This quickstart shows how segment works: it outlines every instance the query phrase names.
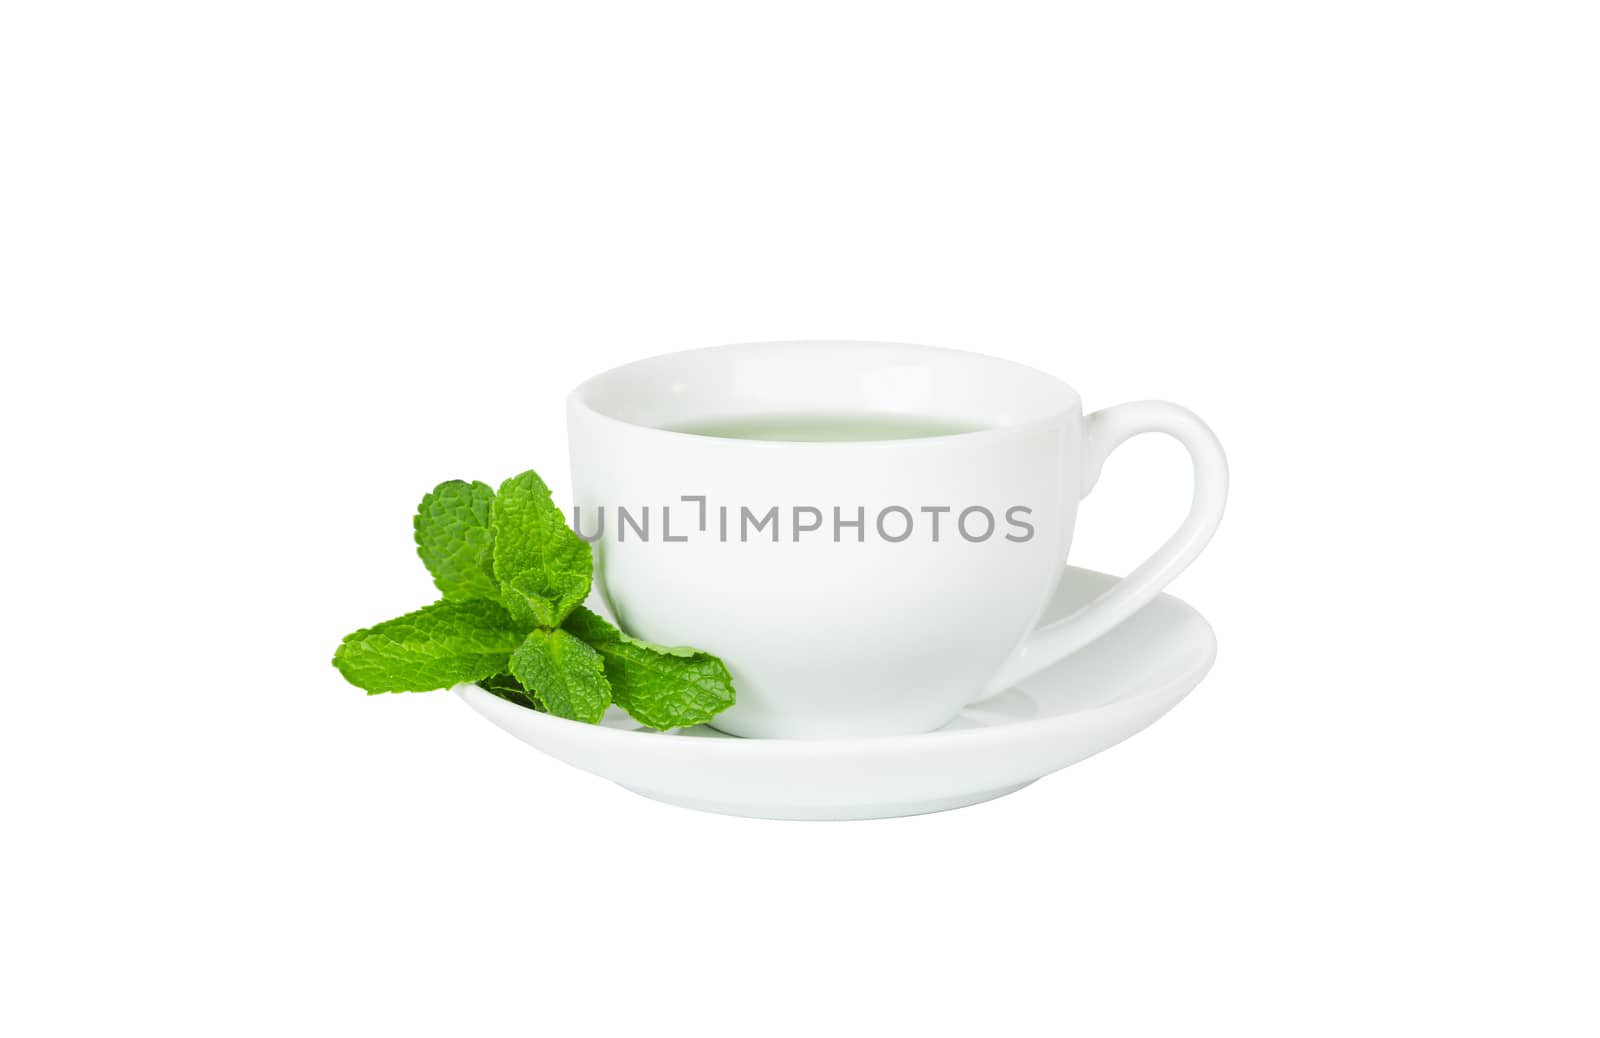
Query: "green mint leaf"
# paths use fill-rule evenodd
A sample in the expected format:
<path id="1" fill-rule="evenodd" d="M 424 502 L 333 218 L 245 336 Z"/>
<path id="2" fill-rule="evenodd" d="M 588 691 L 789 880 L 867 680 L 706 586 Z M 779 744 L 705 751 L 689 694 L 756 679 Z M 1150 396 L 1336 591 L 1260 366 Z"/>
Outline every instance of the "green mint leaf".
<path id="1" fill-rule="evenodd" d="M 414 535 L 419 555 L 433 576 L 435 584 L 446 599 L 499 598 L 493 570 L 491 516 L 494 500 L 494 490 L 485 483 L 451 480 L 440 484 L 422 499 L 414 520 Z"/>
<path id="2" fill-rule="evenodd" d="M 729 672 L 721 660 L 711 654 L 692 650 L 659 647 L 624 636 L 621 641 L 601 643 L 595 647 L 602 657 L 615 701 L 639 722 L 660 730 L 706 723 L 735 702 L 735 692 Z"/>
<path id="3" fill-rule="evenodd" d="M 586 607 L 580 605 L 573 610 L 563 623 L 563 628 L 593 647 L 603 642 L 612 642 L 621 640 L 623 636 L 619 630 L 599 615 Z"/>
<path id="4" fill-rule="evenodd" d="M 713 655 L 691 649 L 655 646 L 623 635 L 620 640 L 598 643 L 594 647 L 602 657 L 615 702 L 641 723 L 660 730 L 703 724 L 735 702 L 735 692 L 730 674 L 721 660 Z"/>
<path id="5" fill-rule="evenodd" d="M 573 532 L 552 500 L 551 492 L 536 473 L 530 470 L 503 482 L 494 500 L 492 513 L 493 547 L 493 569 L 505 607 L 521 622 L 547 628 L 556 627 L 589 594 L 593 563 L 589 544 Z"/>
<path id="6" fill-rule="evenodd" d="M 594 646 L 605 661 L 605 677 L 611 684 L 611 696 L 636 722 L 666 731 L 705 723 L 733 705 L 733 679 L 721 660 L 709 653 L 697 653 L 691 649 L 664 649 L 630 638 Z"/>
<path id="7" fill-rule="evenodd" d="M 568 612 L 587 597 L 590 587 L 590 578 L 587 572 L 568 571 L 547 576 L 528 571 L 516 576 L 501 586 L 501 599 L 514 616 L 528 625 L 549 629 L 559 626 Z"/>
<path id="8" fill-rule="evenodd" d="M 596 650 L 564 630 L 533 630 L 511 655 L 509 669 L 516 678 L 549 713 L 560 717 L 591 723 L 600 721 L 611 701 L 611 690 L 606 679 L 604 665 Z"/>
<path id="9" fill-rule="evenodd" d="M 703 724 L 734 703 L 735 692 L 730 675 L 722 661 L 713 655 L 692 648 L 662 646 L 628 636 L 594 612 L 579 605 L 566 620 L 563 628 L 591 645 L 601 655 L 614 701 L 639 722 L 660 730 Z"/>
<path id="10" fill-rule="evenodd" d="M 544 708 L 538 702 L 514 676 L 508 673 L 503 673 L 477 682 L 478 686 L 501 698 L 520 706 L 543 712 Z"/>
<path id="11" fill-rule="evenodd" d="M 444 600 L 407 615 L 347 635 L 337 650 L 332 662 L 349 682 L 371 693 L 435 690 L 487 678 L 507 669 L 507 659 L 522 641 L 526 632 L 499 603 L 478 599 L 458 601 Z"/>

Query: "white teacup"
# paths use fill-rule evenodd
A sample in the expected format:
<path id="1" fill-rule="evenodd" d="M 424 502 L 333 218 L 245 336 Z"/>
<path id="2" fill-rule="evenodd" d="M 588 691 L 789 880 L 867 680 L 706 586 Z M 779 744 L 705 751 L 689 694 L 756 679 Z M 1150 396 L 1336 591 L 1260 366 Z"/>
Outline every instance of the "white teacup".
<path id="1" fill-rule="evenodd" d="M 699 647 L 722 656 L 735 680 L 738 702 L 712 722 L 720 730 L 746 737 L 817 738 L 920 733 L 942 727 L 970 703 L 1003 690 L 1097 638 L 1147 603 L 1200 553 L 1221 520 L 1227 488 L 1226 458 L 1215 436 L 1193 413 L 1168 402 L 1128 403 L 1083 416 L 1079 394 L 1053 376 L 1000 359 L 920 345 L 822 341 L 742 344 L 655 357 L 597 375 L 574 390 L 568 403 L 576 527 L 596 545 L 598 587 L 626 632 L 654 642 Z M 1195 468 L 1192 511 L 1174 536 L 1127 577 L 1071 617 L 1034 629 L 1066 563 L 1078 502 L 1093 487 L 1107 454 L 1130 436 L 1149 431 L 1169 433 L 1186 445 Z M 674 431 L 732 427 L 742 438 Z M 818 434 L 843 441 L 749 438 Z M 910 438 L 882 439 L 881 421 Z"/>

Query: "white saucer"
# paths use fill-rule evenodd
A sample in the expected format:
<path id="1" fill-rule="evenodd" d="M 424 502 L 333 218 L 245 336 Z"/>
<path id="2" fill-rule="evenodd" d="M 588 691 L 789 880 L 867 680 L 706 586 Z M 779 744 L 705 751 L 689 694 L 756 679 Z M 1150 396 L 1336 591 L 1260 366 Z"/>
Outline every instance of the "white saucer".
<path id="1" fill-rule="evenodd" d="M 1164 594 L 1126 622 L 1061 663 L 966 711 L 943 729 L 925 734 L 843 740 L 738 739 L 703 726 L 666 733 L 645 729 L 614 707 L 599 726 L 566 720 L 515 705 L 470 684 L 455 689 L 470 706 L 502 728 L 545 753 L 653 799 L 701 811 L 779 819 L 858 819 L 899 816 L 954 809 L 999 797 L 1112 746 L 1156 721 L 1199 683 L 1214 662 L 1217 642 L 1209 625 L 1191 606 Z M 1069 567 L 1045 618 L 1062 617 L 1114 582 L 1114 577 Z"/>

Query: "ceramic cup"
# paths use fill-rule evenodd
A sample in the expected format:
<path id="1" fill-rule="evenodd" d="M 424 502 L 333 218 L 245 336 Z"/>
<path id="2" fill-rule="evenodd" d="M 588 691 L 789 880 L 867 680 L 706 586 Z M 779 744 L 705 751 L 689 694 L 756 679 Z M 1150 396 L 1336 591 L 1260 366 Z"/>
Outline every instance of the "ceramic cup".
<path id="1" fill-rule="evenodd" d="M 1226 456 L 1214 435 L 1192 412 L 1168 402 L 1131 402 L 1083 416 L 1079 394 L 1051 375 L 988 356 L 914 345 L 817 341 L 730 345 L 651 358 L 595 376 L 572 392 L 568 407 L 576 527 L 596 548 L 598 588 L 625 631 L 653 642 L 700 647 L 723 657 L 735 681 L 738 701 L 712 723 L 725 732 L 745 737 L 824 738 L 920 733 L 940 728 L 970 703 L 1008 688 L 1101 635 L 1145 605 L 1198 555 L 1220 523 L 1227 489 Z M 1065 620 L 1035 627 L 1067 560 L 1078 502 L 1093 486 L 1109 452 L 1143 431 L 1169 433 L 1187 448 L 1195 470 L 1192 510 L 1177 532 L 1135 571 Z M 942 435 L 836 442 L 723 438 L 673 430 L 733 421 L 752 427 L 795 416 L 874 416 L 914 426 L 971 429 Z"/>

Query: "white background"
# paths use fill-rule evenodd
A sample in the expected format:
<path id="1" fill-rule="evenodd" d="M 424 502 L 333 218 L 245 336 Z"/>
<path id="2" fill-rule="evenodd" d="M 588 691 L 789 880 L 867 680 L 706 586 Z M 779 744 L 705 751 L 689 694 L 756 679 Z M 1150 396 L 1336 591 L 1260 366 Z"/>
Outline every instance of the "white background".
<path id="1" fill-rule="evenodd" d="M 1579 3 L 371 4 L 7 4 L 0 20 L 0 342 L 4 348 L 7 589 L 0 1029 L 12 1034 L 1224 1034 L 1595 1034 L 1596 1006 L 1596 383 L 1600 221 L 1595 22 Z M 1092 408 L 1144 397 L 1174 398 L 1206 416 L 1230 451 L 1235 489 L 1221 534 L 1172 590 L 1209 616 L 1222 644 L 1215 672 L 1175 713 L 1132 741 L 1006 799 L 951 814 L 852 824 L 778 823 L 699 815 L 648 802 L 530 751 L 445 694 L 366 698 L 327 665 L 341 635 L 432 598 L 410 542 L 410 511 L 434 482 L 539 469 L 566 495 L 563 395 L 582 376 L 643 355 L 720 342 L 799 337 L 877 338 L 967 348 L 1018 359 L 1070 379 Z M 1126 571 L 1163 538 L 1187 504 L 1187 466 L 1176 444 L 1148 437 L 1120 451 L 1084 511 L 1074 561 Z"/>

